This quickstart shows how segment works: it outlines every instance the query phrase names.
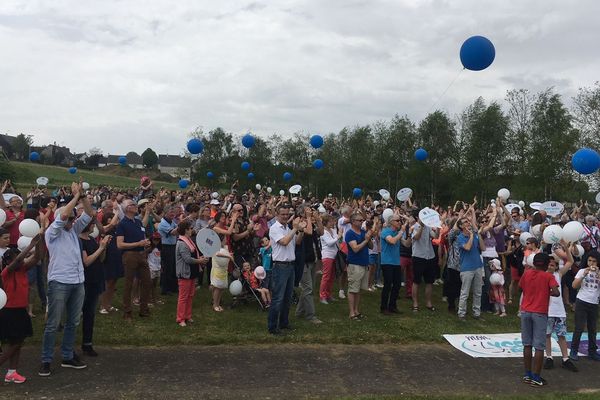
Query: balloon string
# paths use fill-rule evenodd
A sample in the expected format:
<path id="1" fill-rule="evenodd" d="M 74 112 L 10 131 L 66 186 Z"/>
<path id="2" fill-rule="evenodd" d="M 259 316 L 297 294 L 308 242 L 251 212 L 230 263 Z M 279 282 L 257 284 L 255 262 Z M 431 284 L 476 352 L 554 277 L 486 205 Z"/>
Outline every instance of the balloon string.
<path id="1" fill-rule="evenodd" d="M 451 87 L 459 77 L 461 74 L 465 69 L 466 68 L 462 68 L 450 83 L 446 88 L 436 100 L 429 108 L 427 112 L 427 114 L 429 114 L 433 108 L 437 105 Z"/>

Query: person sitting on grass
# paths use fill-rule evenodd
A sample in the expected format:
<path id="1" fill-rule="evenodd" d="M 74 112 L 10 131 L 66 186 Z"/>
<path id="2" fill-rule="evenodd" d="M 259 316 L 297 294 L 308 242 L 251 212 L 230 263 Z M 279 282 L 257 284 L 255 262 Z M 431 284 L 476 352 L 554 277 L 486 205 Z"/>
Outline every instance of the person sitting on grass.
<path id="1" fill-rule="evenodd" d="M 547 385 L 547 381 L 540 376 L 543 361 L 546 342 L 546 331 L 548 320 L 548 309 L 551 296 L 556 297 L 560 296 L 557 283 L 553 275 L 546 272 L 550 261 L 550 256 L 545 253 L 537 253 L 533 260 L 533 268 L 526 270 L 520 280 L 520 284 L 523 294 L 520 310 L 521 314 L 521 335 L 524 348 L 523 352 L 524 358 L 525 374 L 522 381 L 535 387 Z M 535 347 L 535 356 L 531 350 Z"/>

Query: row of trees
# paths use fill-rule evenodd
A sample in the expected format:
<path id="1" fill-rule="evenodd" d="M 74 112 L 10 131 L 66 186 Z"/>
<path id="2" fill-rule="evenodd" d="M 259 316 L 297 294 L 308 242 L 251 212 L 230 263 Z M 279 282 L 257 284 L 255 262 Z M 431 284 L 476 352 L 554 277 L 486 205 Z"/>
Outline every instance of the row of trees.
<path id="1" fill-rule="evenodd" d="M 237 179 L 242 187 L 252 187 L 257 183 L 266 184 L 277 190 L 299 183 L 320 197 L 330 192 L 348 197 L 356 186 L 371 195 L 383 187 L 394 193 L 402 187 L 411 187 L 420 201 L 447 204 L 457 199 L 467 200 L 476 195 L 484 199 L 492 198 L 500 187 L 509 187 L 514 198 L 527 201 L 591 199 L 590 189 L 596 189 L 595 177 L 583 177 L 573 171 L 570 164 L 572 154 L 580 147 L 600 147 L 600 84 L 596 83 L 592 88 L 582 88 L 574 99 L 572 111 L 568 109 L 553 88 L 534 94 L 524 89 L 507 91 L 505 109 L 497 102 L 488 103 L 479 97 L 459 115 L 451 116 L 442 111 L 432 112 L 417 124 L 405 116 L 397 115 L 390 120 L 363 126 L 345 127 L 340 132 L 324 135 L 324 144 L 319 150 L 310 147 L 308 134 L 298 133 L 286 139 L 276 134 L 265 140 L 257 136 L 255 145 L 249 149 L 242 148 L 240 138 L 219 128 L 206 132 L 197 129 L 190 135 L 203 139 L 205 150 L 194 164 L 193 179 L 203 184 L 214 185 L 206 176 L 210 170 L 223 182 L 228 184 Z M 424 163 L 414 159 L 414 152 L 419 146 L 425 148 L 430 155 Z M 240 166 L 242 161 L 249 161 L 255 178 L 252 182 Z M 312 161 L 318 158 L 324 161 L 325 167 L 319 171 L 312 167 Z M 286 171 L 293 172 L 292 182 L 283 182 L 282 174 Z"/>

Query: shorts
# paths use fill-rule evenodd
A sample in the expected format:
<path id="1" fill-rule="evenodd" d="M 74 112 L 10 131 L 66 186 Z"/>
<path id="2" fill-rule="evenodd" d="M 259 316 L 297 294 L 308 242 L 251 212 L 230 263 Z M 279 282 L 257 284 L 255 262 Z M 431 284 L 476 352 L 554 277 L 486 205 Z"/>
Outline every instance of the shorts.
<path id="1" fill-rule="evenodd" d="M 548 316 L 544 314 L 521 311 L 521 334 L 523 346 L 531 346 L 540 351 L 544 351 L 546 346 L 546 330 L 548 323 Z"/>
<path id="2" fill-rule="evenodd" d="M 436 274 L 437 264 L 435 258 L 429 260 L 417 257 L 412 257 L 413 271 L 413 282 L 418 285 L 424 281 L 426 284 L 430 284 L 434 283 Z"/>
<path id="3" fill-rule="evenodd" d="M 369 254 L 369 265 L 373 265 L 377 266 L 378 264 L 378 254 Z"/>
<path id="4" fill-rule="evenodd" d="M 361 289 L 364 290 L 368 290 L 368 267 L 354 264 L 348 264 L 348 293 L 359 293 Z"/>
<path id="5" fill-rule="evenodd" d="M 550 335 L 554 333 L 559 337 L 565 337 L 567 333 L 566 317 L 548 317 L 546 331 L 546 335 Z"/>

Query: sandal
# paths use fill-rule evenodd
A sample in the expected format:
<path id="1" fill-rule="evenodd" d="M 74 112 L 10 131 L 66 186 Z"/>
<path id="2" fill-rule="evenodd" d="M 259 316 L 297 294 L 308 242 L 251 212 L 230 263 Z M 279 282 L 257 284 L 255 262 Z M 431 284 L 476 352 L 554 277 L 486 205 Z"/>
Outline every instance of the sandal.
<path id="1" fill-rule="evenodd" d="M 433 312 L 437 310 L 436 309 L 434 306 L 428 307 L 430 306 L 426 307 L 428 310 Z"/>
<path id="2" fill-rule="evenodd" d="M 353 315 L 355 316 L 350 316 L 349 319 L 355 321 L 360 321 L 360 319 L 359 315 Z"/>
<path id="3" fill-rule="evenodd" d="M 215 307 L 213 307 L 213 310 L 216 312 L 222 312 L 223 310 L 223 308 L 219 306 Z"/>
<path id="4" fill-rule="evenodd" d="M 419 307 L 417 306 L 413 306 L 412 309 L 412 311 L 416 313 L 417 312 L 419 311 Z"/>
<path id="5" fill-rule="evenodd" d="M 509 299 L 508 302 L 509 306 L 510 305 L 513 303 L 512 299 Z"/>
<path id="6" fill-rule="evenodd" d="M 360 319 L 365 319 L 366 317 L 366 316 L 360 313 L 355 316 L 358 317 Z"/>

